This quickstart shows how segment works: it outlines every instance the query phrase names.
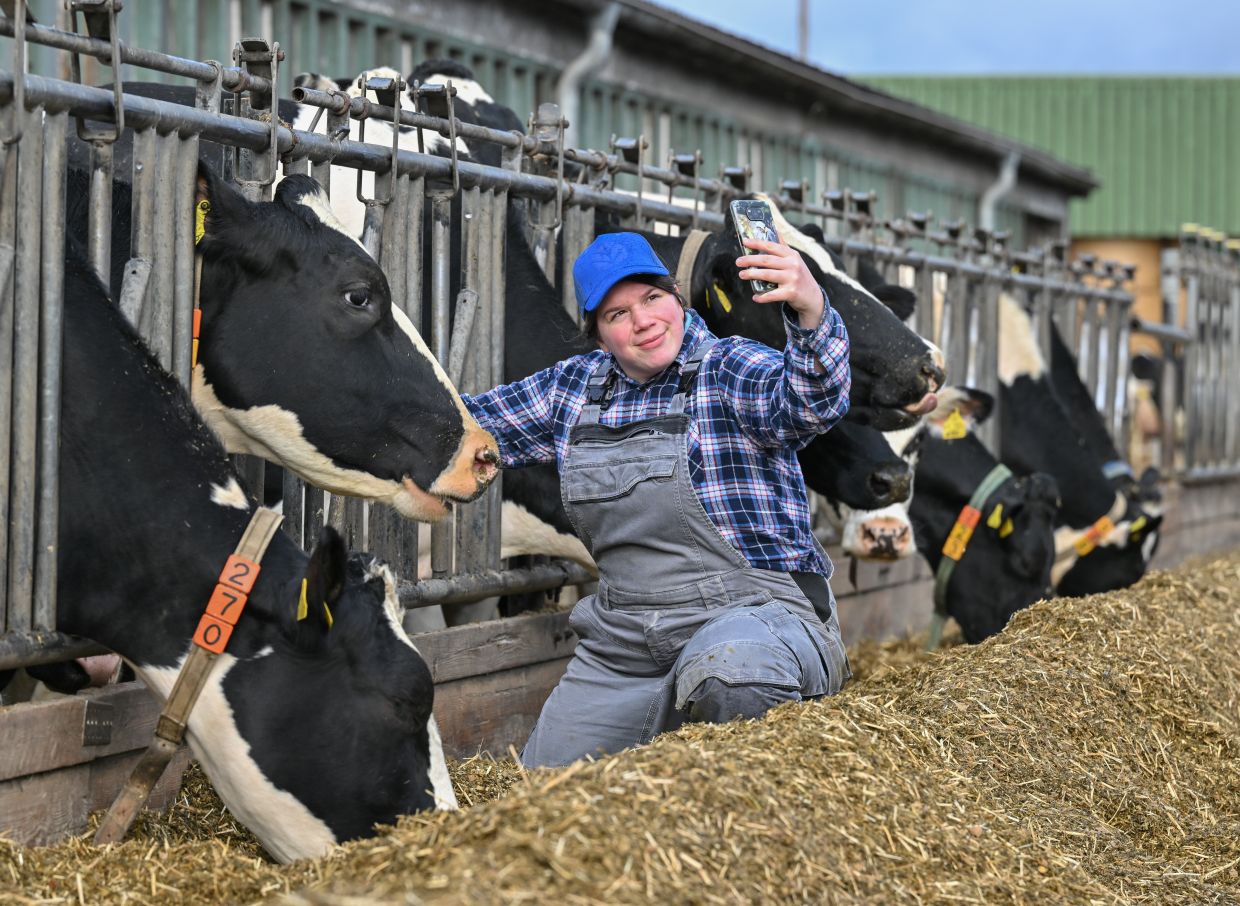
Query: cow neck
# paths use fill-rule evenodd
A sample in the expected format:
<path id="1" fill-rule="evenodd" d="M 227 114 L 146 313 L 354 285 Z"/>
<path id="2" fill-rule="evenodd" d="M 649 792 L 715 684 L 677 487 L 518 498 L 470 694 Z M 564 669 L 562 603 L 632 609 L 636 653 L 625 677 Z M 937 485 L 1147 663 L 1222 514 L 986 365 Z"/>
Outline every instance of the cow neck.
<path id="1" fill-rule="evenodd" d="M 940 642 L 947 614 L 947 589 L 957 564 L 963 557 L 988 500 L 1012 475 L 1012 471 L 1000 463 L 992 468 L 974 491 L 969 501 L 962 509 L 942 548 L 942 556 L 935 575 L 934 596 L 935 608 L 930 631 L 928 646 L 930 650 L 936 649 Z"/>
<path id="2" fill-rule="evenodd" d="M 1085 557 L 1116 532 L 1117 524 L 1127 509 L 1128 502 L 1122 493 L 1116 493 L 1112 508 L 1088 527 L 1070 536 L 1061 544 L 1057 544 L 1055 559 L 1057 564 L 1074 557 L 1078 558 Z M 1133 529 L 1134 533 L 1144 526 L 1145 522 Z"/>
<path id="3" fill-rule="evenodd" d="M 257 507 L 233 553 L 225 562 L 214 590 L 207 602 L 191 647 L 157 722 L 154 738 L 98 828 L 93 842 L 97 845 L 120 842 L 184 739 L 191 711 L 207 681 L 215 660 L 226 648 L 234 627 L 244 611 L 248 598 L 260 571 L 262 559 L 282 520 L 280 515 L 264 507 Z"/>

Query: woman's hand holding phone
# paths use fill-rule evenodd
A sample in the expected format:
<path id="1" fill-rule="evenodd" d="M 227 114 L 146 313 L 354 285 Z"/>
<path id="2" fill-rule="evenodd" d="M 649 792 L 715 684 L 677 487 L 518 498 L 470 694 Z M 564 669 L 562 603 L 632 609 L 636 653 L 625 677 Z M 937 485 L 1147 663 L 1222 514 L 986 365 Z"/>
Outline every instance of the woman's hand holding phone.
<path id="1" fill-rule="evenodd" d="M 824 305 L 823 294 L 800 254 L 787 245 L 758 239 L 743 239 L 745 247 L 754 253 L 741 256 L 736 261 L 741 279 L 765 281 L 776 286 L 773 290 L 752 296 L 756 303 L 786 302 L 797 313 L 800 326 L 807 328 L 816 328 L 822 320 Z"/>

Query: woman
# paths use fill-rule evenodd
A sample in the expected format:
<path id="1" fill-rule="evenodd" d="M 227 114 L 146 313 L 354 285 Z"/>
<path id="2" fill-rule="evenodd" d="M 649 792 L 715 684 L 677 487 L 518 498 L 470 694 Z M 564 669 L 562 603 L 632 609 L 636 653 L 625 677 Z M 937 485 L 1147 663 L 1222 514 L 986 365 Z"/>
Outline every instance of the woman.
<path id="1" fill-rule="evenodd" d="M 497 438 L 504 467 L 556 461 L 567 514 L 600 568 L 599 590 L 578 603 L 569 622 L 580 640 L 565 674 L 548 699 L 521 757 L 528 766 L 550 766 L 631 747 L 690 720 L 717 722 L 760 715 L 775 704 L 836 693 L 849 674 L 828 582 L 833 567 L 811 532 L 806 494 L 795 452 L 846 414 L 850 378 L 846 329 L 798 254 L 783 244 L 746 240 L 750 252 L 737 260 L 742 279 L 762 279 L 777 286 L 753 301 L 782 304 L 788 339 L 783 354 L 746 338 L 715 338 L 682 299 L 666 267 L 641 235 L 619 232 L 597 238 L 573 264 L 577 299 L 587 333 L 601 348 L 465 401 L 473 416 Z"/>

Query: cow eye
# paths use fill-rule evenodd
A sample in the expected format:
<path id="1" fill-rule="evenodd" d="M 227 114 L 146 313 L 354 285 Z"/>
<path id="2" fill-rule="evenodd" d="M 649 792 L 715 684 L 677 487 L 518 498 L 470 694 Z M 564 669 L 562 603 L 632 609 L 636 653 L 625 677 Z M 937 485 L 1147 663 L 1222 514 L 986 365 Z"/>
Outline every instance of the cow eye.
<path id="1" fill-rule="evenodd" d="M 346 291 L 344 298 L 347 304 L 356 308 L 363 308 L 367 307 L 370 301 L 370 290 L 365 287 L 358 287 Z"/>

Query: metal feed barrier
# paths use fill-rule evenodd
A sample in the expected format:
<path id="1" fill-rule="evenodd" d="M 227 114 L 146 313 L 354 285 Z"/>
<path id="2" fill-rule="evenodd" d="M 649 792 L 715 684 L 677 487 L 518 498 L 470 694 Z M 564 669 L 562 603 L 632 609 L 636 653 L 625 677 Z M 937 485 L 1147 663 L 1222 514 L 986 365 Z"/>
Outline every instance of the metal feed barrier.
<path id="1" fill-rule="evenodd" d="M 16 35 L 10 67 L 0 73 L 0 443 L 11 464 L 0 484 L 1 577 L 0 670 L 94 652 L 96 646 L 55 633 L 56 461 L 65 145 L 71 127 L 90 142 L 90 259 L 105 276 L 110 258 L 112 144 L 121 121 L 134 131 L 133 256 L 118 303 L 171 373 L 187 384 L 192 331 L 193 191 L 200 139 L 232 148 L 227 173 L 251 199 L 268 198 L 278 171 L 310 173 L 331 193 L 357 194 L 368 205 L 363 241 L 382 264 L 397 304 L 419 325 L 425 296 L 430 307 L 428 346 L 465 392 L 478 392 L 498 383 L 503 372 L 505 225 L 510 197 L 528 205 L 532 245 L 543 250 L 554 280 L 557 231 L 568 263 L 592 240 L 597 210 L 650 230 L 725 229 L 725 203 L 753 189 L 748 169 L 729 166 L 716 177 L 703 176 L 700 153 L 671 153 L 665 165 L 649 161 L 645 136 L 614 138 L 608 152 L 563 147 L 564 123 L 555 105 L 541 105 L 527 135 L 485 129 L 452 118 L 450 87 L 416 86 L 417 112 L 383 106 L 371 97 L 397 86 L 372 80 L 359 97 L 305 89 L 295 99 L 323 111 L 320 129 L 295 133 L 272 116 L 280 45 L 250 38 L 234 47 L 231 67 L 117 45 L 112 0 L 71 0 L 70 9 L 88 11 L 88 37 L 41 26 L 14 27 L 15 19 L 0 18 L 0 35 Z M 1067 262 L 1062 244 L 1031 252 L 1010 252 L 1004 234 L 968 231 L 962 222 L 936 224 L 928 212 L 882 222 L 873 193 L 833 192 L 812 204 L 801 180 L 788 180 L 773 193 L 786 212 L 830 224 L 827 241 L 853 267 L 860 256 L 873 256 L 881 270 L 918 291 L 917 330 L 943 346 L 953 381 L 997 391 L 997 301 L 1000 291 L 1022 293 L 1035 310 L 1045 344 L 1052 316 L 1078 355 L 1083 375 L 1114 433 L 1124 433 L 1131 269 L 1085 259 Z M 583 583 L 589 572 L 566 561 L 505 570 L 499 558 L 499 492 L 492 492 L 430 531 L 430 578 L 417 582 L 418 528 L 385 509 L 330 495 L 286 475 L 283 491 L 286 530 L 300 545 L 312 544 L 325 522 L 342 530 L 348 544 L 386 558 L 400 577 L 403 603 L 416 608 Z M 37 76 L 22 77 L 26 41 L 195 79 L 194 108 Z M 339 139 L 350 120 L 383 119 L 450 137 L 494 142 L 504 150 L 500 167 Z M 1226 394 L 1194 396 L 1189 420 L 1213 426 L 1194 457 L 1236 451 L 1235 416 L 1218 409 Z M 1235 368 L 1237 301 L 1233 268 L 1231 303 L 1220 301 L 1215 281 L 1190 309 L 1233 343 L 1228 367 Z M 454 235 L 461 237 L 463 291 L 453 299 L 450 249 Z M 251 491 L 262 494 L 262 463 L 242 463 Z M 569 310 L 575 311 L 569 267 L 559 289 Z M 995 450 L 998 418 L 991 419 L 982 438 Z M 361 195 L 360 173 L 374 172 L 373 194 Z M 632 177 L 637 193 L 615 190 L 617 176 Z M 1210 344 L 1191 361 L 1223 361 Z M 333 166 L 354 170 L 359 179 L 332 179 Z M 422 262 L 423 239 L 429 234 L 430 260 Z"/>

